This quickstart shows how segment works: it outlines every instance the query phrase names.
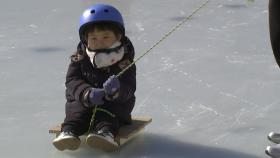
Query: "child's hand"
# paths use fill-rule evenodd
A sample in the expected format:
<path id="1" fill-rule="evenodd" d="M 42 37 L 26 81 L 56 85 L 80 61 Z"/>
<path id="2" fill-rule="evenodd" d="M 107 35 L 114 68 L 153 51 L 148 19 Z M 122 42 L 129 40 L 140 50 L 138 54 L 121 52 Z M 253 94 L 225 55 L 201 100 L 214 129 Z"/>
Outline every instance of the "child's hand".
<path id="1" fill-rule="evenodd" d="M 104 104 L 104 100 L 103 99 L 105 95 L 105 91 L 103 89 L 97 88 L 92 88 L 89 93 L 88 98 L 89 102 L 93 105 L 100 105 Z"/>
<path id="2" fill-rule="evenodd" d="M 114 75 L 110 76 L 103 84 L 103 86 L 105 93 L 106 99 L 112 100 L 117 98 L 118 97 L 118 93 L 120 88 L 120 83 L 118 78 Z"/>

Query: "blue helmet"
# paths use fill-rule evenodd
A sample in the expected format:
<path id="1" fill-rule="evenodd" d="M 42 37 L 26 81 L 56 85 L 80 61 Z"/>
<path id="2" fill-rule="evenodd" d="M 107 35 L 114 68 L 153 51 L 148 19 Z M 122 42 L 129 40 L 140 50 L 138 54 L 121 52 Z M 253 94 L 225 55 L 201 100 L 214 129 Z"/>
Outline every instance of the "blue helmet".
<path id="1" fill-rule="evenodd" d="M 110 5 L 106 4 L 97 4 L 95 5 L 94 5 L 85 10 L 80 18 L 80 22 L 79 33 L 80 38 L 83 42 L 84 34 L 84 33 L 88 26 L 92 24 L 103 22 L 111 22 L 116 24 L 116 26 L 118 26 L 122 33 L 125 34 L 125 29 L 123 19 L 121 13 L 114 7 Z"/>

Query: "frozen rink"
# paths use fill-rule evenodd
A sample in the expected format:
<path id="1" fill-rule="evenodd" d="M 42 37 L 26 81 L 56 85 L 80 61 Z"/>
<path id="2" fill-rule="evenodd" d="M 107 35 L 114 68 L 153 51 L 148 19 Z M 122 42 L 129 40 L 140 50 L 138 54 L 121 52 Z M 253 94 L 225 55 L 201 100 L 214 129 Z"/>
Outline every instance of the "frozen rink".
<path id="1" fill-rule="evenodd" d="M 89 5 L 101 2 L 113 4 L 122 12 L 125 22 L 127 35 L 132 41 L 135 47 L 137 57 L 150 47 L 175 25 L 186 17 L 206 0 L 73 0 L 27 0 L 23 1 L 9 0 L 1 0 L 0 5 L 0 109 L 0 158 L 62 158 L 125 157 L 154 158 L 162 157 L 203 158 L 265 158 L 264 148 L 271 143 L 265 138 L 270 131 L 280 132 L 280 99 L 279 95 L 280 87 L 280 71 L 274 59 L 269 40 L 267 0 L 256 0 L 252 3 L 245 0 L 212 0 L 202 9 L 170 36 L 137 63 L 137 99 L 133 115 L 138 116 L 151 116 L 154 120 L 145 130 L 143 134 L 114 153 L 107 153 L 90 149 L 84 144 L 80 150 L 61 152 L 56 150 L 51 143 L 55 135 L 48 134 L 48 128 L 64 120 L 65 88 L 64 83 L 70 55 L 75 51 L 78 40 L 78 24 L 80 15 Z"/>

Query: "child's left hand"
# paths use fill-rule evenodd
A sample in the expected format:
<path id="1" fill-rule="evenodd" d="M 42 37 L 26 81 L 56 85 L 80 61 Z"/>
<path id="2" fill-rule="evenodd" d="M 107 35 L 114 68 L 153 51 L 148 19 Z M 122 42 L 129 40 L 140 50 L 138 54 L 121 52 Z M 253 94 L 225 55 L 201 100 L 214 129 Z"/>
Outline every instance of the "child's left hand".
<path id="1" fill-rule="evenodd" d="M 114 75 L 110 76 L 103 84 L 103 87 L 105 91 L 105 94 L 107 95 L 105 95 L 107 99 L 112 100 L 117 98 L 118 97 L 118 93 L 120 88 L 120 83 L 118 78 Z"/>

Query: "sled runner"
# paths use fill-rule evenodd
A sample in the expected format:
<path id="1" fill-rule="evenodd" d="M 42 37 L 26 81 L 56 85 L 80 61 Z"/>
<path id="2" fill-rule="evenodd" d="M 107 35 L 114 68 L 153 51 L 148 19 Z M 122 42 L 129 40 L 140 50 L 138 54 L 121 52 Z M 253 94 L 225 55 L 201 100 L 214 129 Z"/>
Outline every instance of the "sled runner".
<path id="1" fill-rule="evenodd" d="M 145 126 L 152 122 L 152 118 L 150 117 L 132 117 L 132 124 L 130 125 L 126 125 L 121 127 L 118 134 L 115 139 L 116 143 L 117 141 L 118 146 L 120 146 L 124 144 L 133 138 L 144 129 Z M 56 136 L 58 136 L 60 132 L 61 128 L 61 125 L 57 125 L 49 129 L 49 133 L 52 134 L 56 134 Z"/>

